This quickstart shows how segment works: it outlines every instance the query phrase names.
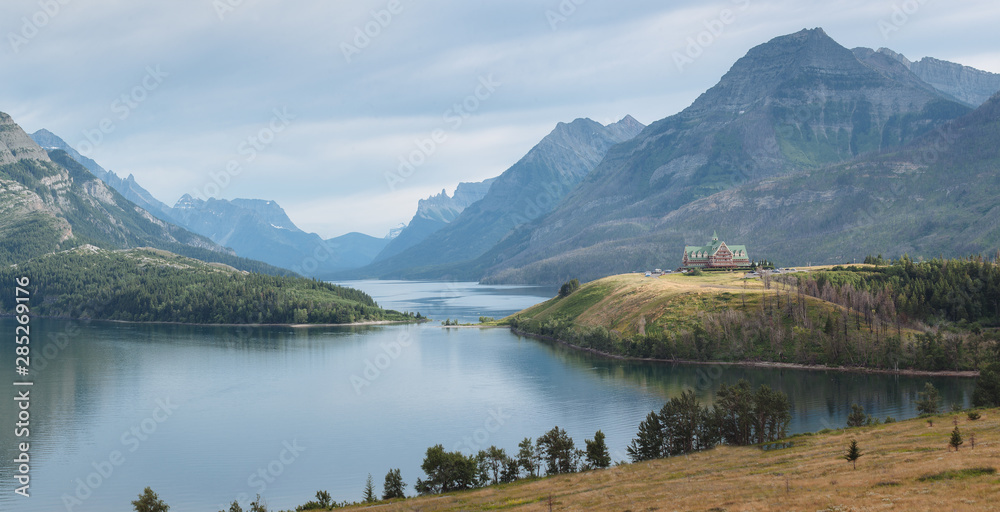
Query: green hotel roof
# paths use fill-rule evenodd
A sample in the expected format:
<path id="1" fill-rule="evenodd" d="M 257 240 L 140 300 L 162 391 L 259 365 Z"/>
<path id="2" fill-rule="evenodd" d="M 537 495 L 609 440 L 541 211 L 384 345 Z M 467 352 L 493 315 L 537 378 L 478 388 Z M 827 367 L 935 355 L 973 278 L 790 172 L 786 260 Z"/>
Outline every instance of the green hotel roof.
<path id="1" fill-rule="evenodd" d="M 685 253 L 689 255 L 693 252 L 698 251 L 705 251 L 710 255 L 715 253 L 724 242 L 716 239 L 711 244 L 703 246 L 685 246 Z M 746 245 L 732 245 L 726 244 L 729 249 L 733 252 L 742 251 L 746 252 Z"/>

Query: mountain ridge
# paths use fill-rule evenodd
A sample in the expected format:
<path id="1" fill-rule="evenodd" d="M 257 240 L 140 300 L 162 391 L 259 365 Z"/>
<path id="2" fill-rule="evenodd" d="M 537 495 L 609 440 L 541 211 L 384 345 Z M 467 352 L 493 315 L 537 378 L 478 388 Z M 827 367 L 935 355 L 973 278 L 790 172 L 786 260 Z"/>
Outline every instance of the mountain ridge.
<path id="1" fill-rule="evenodd" d="M 201 236 L 157 218 L 110 187 L 61 149 L 45 151 L 6 114 L 0 112 L 0 157 L 5 163 L 0 165 L 0 263 L 14 263 L 50 253 L 88 244 L 109 249 L 152 247 L 211 262 L 222 263 L 241 269 L 280 275 L 291 274 L 286 270 L 238 257 L 228 250 Z"/>
<path id="2" fill-rule="evenodd" d="M 819 28 L 775 38 L 751 49 L 716 84 L 680 113 L 650 124 L 638 137 L 611 148 L 601 163 L 549 215 L 517 231 L 464 269 L 476 269 L 484 283 L 557 283 L 573 278 L 589 279 L 641 268 L 671 268 L 673 256 L 663 254 L 665 248 L 699 242 L 713 230 L 696 237 L 692 230 L 659 233 L 657 226 L 672 212 L 690 203 L 742 185 L 792 174 L 813 172 L 872 154 L 892 152 L 971 110 L 916 78 L 909 70 L 862 62 L 855 53 L 836 43 Z M 735 219 L 727 219 L 716 227 L 741 237 L 745 232 Z"/>
<path id="3" fill-rule="evenodd" d="M 445 189 L 439 194 L 418 201 L 417 211 L 409 223 L 386 246 L 372 261 L 378 262 L 389 258 L 419 243 L 454 220 L 470 205 L 483 198 L 496 178 L 491 178 L 483 181 L 473 183 L 465 182 L 459 183 L 453 196 L 449 197 Z"/>
<path id="4" fill-rule="evenodd" d="M 489 249 L 516 227 L 546 214 L 592 170 L 612 146 L 621 142 L 623 137 L 633 137 L 646 127 L 630 116 L 607 126 L 588 119 L 581 118 L 568 123 L 561 122 L 523 157 L 497 177 L 484 197 L 463 210 L 455 220 L 429 236 L 421 242 L 393 256 L 358 270 L 354 276 L 394 277 L 400 269 L 410 268 L 433 267 L 476 258 Z"/>
<path id="5" fill-rule="evenodd" d="M 924 57 L 917 61 L 911 61 L 901 54 L 885 47 L 874 50 L 899 62 L 926 83 L 972 107 L 978 107 L 1000 90 L 1000 74 L 988 72 L 960 64 L 929 57 Z"/>

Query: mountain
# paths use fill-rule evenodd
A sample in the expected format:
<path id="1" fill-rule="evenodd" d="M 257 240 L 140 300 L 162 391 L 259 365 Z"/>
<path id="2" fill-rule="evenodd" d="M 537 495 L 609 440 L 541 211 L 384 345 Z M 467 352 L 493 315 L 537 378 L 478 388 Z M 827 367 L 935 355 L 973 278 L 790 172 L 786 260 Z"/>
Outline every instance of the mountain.
<path id="1" fill-rule="evenodd" d="M 389 240 L 356 233 L 352 233 L 326 241 L 314 233 L 307 233 L 298 228 L 276 202 L 256 199 L 235 199 L 231 201 L 211 198 L 205 201 L 185 194 L 171 210 L 172 217 L 181 225 L 235 251 L 240 256 L 256 259 L 312 277 L 326 277 L 333 273 L 366 265 L 384 248 Z"/>
<path id="2" fill-rule="evenodd" d="M 972 107 L 977 107 L 982 104 L 993 95 L 1000 90 L 1000 74 L 983 71 L 967 66 L 930 57 L 925 57 L 918 61 L 911 62 L 903 55 L 886 48 L 880 48 L 876 52 L 897 60 L 924 82 Z M 866 48 L 858 48 L 854 52 L 874 52 Z"/>
<path id="3" fill-rule="evenodd" d="M 393 239 L 387 238 L 378 238 L 362 233 L 352 232 L 344 235 L 326 240 L 325 243 L 337 256 L 342 268 L 352 269 L 362 267 L 373 262 L 378 255 L 382 253 L 387 246 Z"/>
<path id="4" fill-rule="evenodd" d="M 0 112 L 0 263 L 7 264 L 27 260 L 44 254 L 88 244 L 107 249 L 150 247 L 166 250 L 205 261 L 224 263 L 239 269 L 278 274 L 289 272 L 257 262 L 236 257 L 232 252 L 203 237 L 158 219 L 139 207 L 105 184 L 63 150 L 55 149 L 47 152 L 37 144 L 6 114 Z"/>
<path id="5" fill-rule="evenodd" d="M 132 174 L 123 179 L 113 172 L 105 169 L 95 161 L 81 154 L 62 139 L 48 130 L 43 129 L 29 135 L 38 145 L 47 150 L 62 150 L 97 177 L 120 193 L 129 200 L 165 222 L 174 222 L 168 206 L 155 198 L 145 189 L 138 184 Z"/>
<path id="6" fill-rule="evenodd" d="M 232 248 L 229 252 L 284 268 L 294 267 L 312 276 L 323 276 L 332 272 L 368 265 L 389 241 L 357 233 L 353 233 L 325 241 L 317 235 L 301 231 L 288 217 L 282 208 L 274 201 L 250 199 L 220 200 L 196 200 L 187 194 L 172 207 L 166 205 L 137 183 L 133 175 L 123 179 L 113 172 L 105 169 L 92 159 L 85 157 L 52 132 L 43 129 L 32 134 L 31 138 L 40 146 L 53 150 L 62 150 L 91 173 L 126 198 L 165 223 L 177 224 L 218 244 Z"/>
<path id="7" fill-rule="evenodd" d="M 894 258 L 907 254 L 916 257 L 961 257 L 978 254 L 993 254 L 1000 246 L 1000 175 L 1000 92 L 975 111 L 941 127 L 894 153 L 872 156 L 821 170 L 748 184 L 690 203 L 659 220 L 649 239 L 675 249 L 679 240 L 696 241 L 717 226 L 728 226 L 727 239 L 748 245 L 751 257 L 770 259 L 784 265 L 848 263 L 867 254 L 882 254 Z M 664 254 L 665 265 L 675 266 L 680 259 L 680 250 Z"/>
<path id="8" fill-rule="evenodd" d="M 362 275 L 373 275 L 383 277 L 415 277 L 426 269 L 474 259 L 487 251 L 516 227 L 548 213 L 598 164 L 611 147 L 634 136 L 645 127 L 630 115 L 618 122 L 605 126 L 589 119 L 577 119 L 570 123 L 560 123 L 522 158 L 493 181 L 484 197 L 465 208 L 457 218 L 419 243 L 397 254 L 358 271 Z M 428 277 L 455 277 L 446 270 L 433 271 Z"/>
<path id="9" fill-rule="evenodd" d="M 673 267 L 686 240 L 699 243 L 706 233 L 690 239 L 676 230 L 663 230 L 662 221 L 672 212 L 696 201 L 750 182 L 755 183 L 799 173 L 809 173 L 871 155 L 895 151 L 948 122 L 971 110 L 922 81 L 903 66 L 892 66 L 886 60 L 867 62 L 829 37 L 821 28 L 782 36 L 749 50 L 719 81 L 682 112 L 652 124 L 633 139 L 613 147 L 598 166 L 548 216 L 520 228 L 469 265 L 486 282 L 561 282 L 573 277 L 588 279 L 640 268 Z M 743 219 L 735 216 L 716 226 L 722 233 L 742 234 Z"/>
<path id="10" fill-rule="evenodd" d="M 445 189 L 439 194 L 419 201 L 417 211 L 415 215 L 403 230 L 399 232 L 377 256 L 373 261 L 380 261 L 400 253 L 404 250 L 419 243 L 457 218 L 464 209 L 483 198 L 496 178 L 491 178 L 481 182 L 469 183 L 459 183 L 453 196 L 449 197 Z"/>

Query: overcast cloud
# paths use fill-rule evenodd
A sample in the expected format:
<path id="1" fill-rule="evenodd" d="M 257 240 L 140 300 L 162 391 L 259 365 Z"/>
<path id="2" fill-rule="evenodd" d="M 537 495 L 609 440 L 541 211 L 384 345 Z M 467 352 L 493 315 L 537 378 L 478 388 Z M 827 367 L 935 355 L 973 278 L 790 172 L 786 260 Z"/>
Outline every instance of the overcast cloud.
<path id="1" fill-rule="evenodd" d="M 606 124 L 630 114 L 647 124 L 682 110 L 723 75 L 750 47 L 804 28 L 822 27 L 843 46 L 889 47 L 915 60 L 928 55 L 1000 73 L 1000 51 L 995 42 L 1000 5 L 992 1 L 945 2 L 938 0 L 849 1 L 731 0 L 696 2 L 578 0 L 461 2 L 456 0 L 388 1 L 173 0 L 167 3 L 106 0 L 10 0 L 0 5 L 0 25 L 7 44 L 0 51 L 5 79 L 0 87 L 0 107 L 30 132 L 46 127 L 120 176 L 130 173 L 159 199 L 171 205 L 184 193 L 277 200 L 300 227 L 330 237 L 355 230 L 382 237 L 389 228 L 412 217 L 418 198 L 497 175 L 519 159 L 558 122 L 585 116 Z M 424 155 L 420 165 L 399 175 L 399 157 L 409 158 L 416 150 Z M 676 61 L 700 35 L 700 55 L 679 66 Z"/>

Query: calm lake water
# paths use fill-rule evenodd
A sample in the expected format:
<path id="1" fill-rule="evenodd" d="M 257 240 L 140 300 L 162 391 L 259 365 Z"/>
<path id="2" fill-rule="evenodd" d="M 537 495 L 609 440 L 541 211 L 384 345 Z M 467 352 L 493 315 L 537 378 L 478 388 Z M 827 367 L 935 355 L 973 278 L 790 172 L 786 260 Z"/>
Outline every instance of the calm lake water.
<path id="1" fill-rule="evenodd" d="M 30 499 L 13 494 L 16 410 L 12 399 L 0 400 L 0 442 L 5 455 L 0 463 L 0 511 L 129 511 L 136 495 L 149 485 L 176 511 L 215 511 L 260 492 L 273 510 L 290 509 L 313 498 L 316 490 L 328 490 L 336 500 L 359 500 L 369 472 L 379 492 L 387 469 L 399 467 L 411 493 L 426 447 L 436 444 L 470 453 L 493 444 L 512 452 L 523 437 L 536 437 L 556 425 L 567 430 L 579 447 L 599 429 L 604 431 L 614 459 L 625 459 L 625 447 L 646 414 L 686 388 L 694 388 L 705 401 L 718 386 L 746 377 L 756 386 L 764 382 L 789 394 L 793 409 L 793 433 L 844 425 L 851 403 L 861 403 L 870 414 L 900 419 L 914 417 L 916 394 L 928 379 L 941 389 L 945 404 L 969 402 L 973 380 L 703 366 L 682 366 L 609 360 L 548 343 L 517 337 L 503 329 L 441 328 L 441 318 L 476 321 L 479 316 L 501 317 L 552 296 L 550 289 L 451 283 L 365 282 L 346 283 L 371 293 L 384 307 L 421 312 L 439 321 L 425 325 L 327 328 L 227 328 L 32 320 L 31 480 Z M 11 335 L 0 343 L 8 382 L 15 381 Z M 14 333 L 13 319 L 0 319 L 0 332 Z"/>

